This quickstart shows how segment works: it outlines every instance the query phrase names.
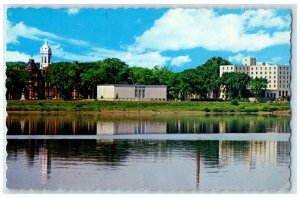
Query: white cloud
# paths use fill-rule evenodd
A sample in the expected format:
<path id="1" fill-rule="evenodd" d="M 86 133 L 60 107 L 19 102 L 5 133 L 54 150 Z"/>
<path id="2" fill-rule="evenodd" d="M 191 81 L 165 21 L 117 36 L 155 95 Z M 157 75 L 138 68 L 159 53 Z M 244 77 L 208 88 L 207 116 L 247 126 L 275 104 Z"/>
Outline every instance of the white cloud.
<path id="1" fill-rule="evenodd" d="M 267 26 L 267 20 L 274 22 L 272 26 L 280 28 L 288 26 L 289 22 L 286 18 L 277 16 L 275 12 L 265 13 L 260 10 L 254 10 L 250 12 L 242 14 L 229 14 L 219 15 L 211 9 L 170 9 L 162 17 L 155 21 L 154 25 L 149 29 L 144 32 L 141 36 L 137 37 L 133 47 L 139 50 L 144 50 L 146 49 L 162 51 L 169 50 L 173 50 L 190 49 L 200 47 L 210 50 L 221 50 L 234 52 L 245 51 L 257 51 L 274 45 L 287 44 L 290 42 L 290 31 L 277 31 L 272 34 L 270 33 L 266 33 L 265 29 L 260 29 L 256 31 L 248 32 L 250 26 L 251 28 L 259 26 Z M 266 20 L 259 23 L 258 19 L 262 18 Z M 252 23 L 249 25 L 249 21 Z"/>
<path id="2" fill-rule="evenodd" d="M 37 58 L 38 56 L 37 55 L 33 56 L 33 57 L 25 53 L 16 51 L 6 51 L 5 56 L 5 61 L 8 62 L 20 62 L 18 61 L 24 62 L 28 62 L 29 59 L 35 59 L 33 60 L 38 61 Z"/>
<path id="3" fill-rule="evenodd" d="M 291 16 L 287 15 L 289 16 L 282 17 L 278 16 L 277 17 L 276 10 L 264 9 L 259 9 L 257 10 L 247 10 L 247 11 L 243 13 L 242 17 L 247 21 L 246 26 L 250 28 L 259 27 L 264 27 L 268 28 L 275 27 L 279 29 L 283 28 L 287 28 L 290 26 L 291 22 Z"/>
<path id="4" fill-rule="evenodd" d="M 130 51 L 121 51 L 111 50 L 103 48 L 99 48 L 95 47 L 90 49 L 90 51 L 86 53 L 86 55 L 77 54 L 68 52 L 64 50 L 61 46 L 62 45 L 57 44 L 52 46 L 53 55 L 56 57 L 66 60 L 75 61 L 85 62 L 101 60 L 108 58 L 118 58 L 126 63 L 131 66 L 137 66 L 151 68 L 157 65 L 158 66 L 164 66 L 167 62 L 171 60 L 171 58 L 162 56 L 159 52 L 152 52 L 138 53 Z"/>
<path id="5" fill-rule="evenodd" d="M 70 38 L 66 38 L 58 36 L 52 33 L 40 30 L 38 28 L 32 27 L 26 25 L 22 22 L 20 22 L 14 25 L 12 25 L 10 21 L 7 21 L 6 36 L 6 43 L 9 44 L 17 44 L 19 43 L 18 38 L 21 37 L 29 39 L 42 41 L 47 38 L 47 39 L 57 41 L 70 43 L 76 45 L 84 46 L 88 46 L 88 42 L 76 39 Z"/>
<path id="6" fill-rule="evenodd" d="M 23 22 L 20 22 L 13 26 L 8 20 L 7 22 L 6 37 L 6 41 L 8 45 L 10 43 L 17 44 L 19 43 L 18 38 L 21 37 L 34 40 L 43 40 L 43 38 L 47 38 L 58 39 L 58 37 L 54 34 L 47 32 L 42 31 L 34 27 L 30 27 L 26 26 Z"/>
<path id="7" fill-rule="evenodd" d="M 26 25 L 22 22 L 12 25 L 8 20 L 7 25 L 7 32 L 6 36 L 7 40 L 7 44 L 17 44 L 19 43 L 18 39 L 21 37 L 29 39 L 42 41 L 46 38 L 48 38 L 54 57 L 66 60 L 75 60 L 84 62 L 93 61 L 114 57 L 118 58 L 124 61 L 128 64 L 132 66 L 152 67 L 156 65 L 162 66 L 172 59 L 171 58 L 162 56 L 159 51 L 140 52 L 128 49 L 123 51 L 119 51 L 93 47 L 88 42 L 80 40 L 70 38 L 66 38 L 58 36 L 52 33 L 46 32 L 34 27 L 30 27 Z M 18 52 L 7 51 L 7 61 L 22 61 L 26 62 L 32 57 L 29 55 L 24 53 Z M 66 42 L 74 45 L 78 45 L 84 47 L 89 47 L 84 49 L 88 52 L 84 55 L 70 52 L 64 50 L 62 42 Z M 34 58 L 36 62 L 40 62 L 39 55 L 35 55 Z"/>
<path id="8" fill-rule="evenodd" d="M 186 63 L 192 62 L 191 61 L 191 60 L 189 56 L 178 56 L 174 58 L 173 58 L 171 62 L 171 65 L 177 66 L 181 66 L 185 64 Z"/>
<path id="9" fill-rule="evenodd" d="M 279 62 L 283 60 L 283 58 L 278 56 L 273 57 L 271 59 L 271 63 L 274 64 L 279 64 Z"/>
<path id="10" fill-rule="evenodd" d="M 69 8 L 67 11 L 68 15 L 73 15 L 77 14 L 80 10 L 79 8 Z"/>
<path id="11" fill-rule="evenodd" d="M 233 56 L 229 56 L 228 59 L 231 63 L 237 63 L 237 64 L 242 62 L 242 58 L 245 57 L 243 54 L 239 53 Z"/>

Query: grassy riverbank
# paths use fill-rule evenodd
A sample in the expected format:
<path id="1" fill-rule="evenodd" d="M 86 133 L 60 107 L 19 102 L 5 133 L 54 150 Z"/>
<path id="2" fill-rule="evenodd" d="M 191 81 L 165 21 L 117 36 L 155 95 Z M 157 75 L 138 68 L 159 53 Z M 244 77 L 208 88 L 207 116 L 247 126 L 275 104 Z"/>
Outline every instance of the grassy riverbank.
<path id="1" fill-rule="evenodd" d="M 238 102 L 238 104 L 233 104 L 229 101 L 220 102 L 196 101 L 105 101 L 83 100 L 70 101 L 58 100 L 27 100 L 23 101 L 17 100 L 8 100 L 7 103 L 7 111 L 62 111 L 73 112 L 92 111 L 96 112 L 117 111 L 122 111 L 137 112 L 141 111 L 162 112 L 181 112 L 185 111 L 196 112 L 262 112 L 285 111 L 290 110 L 289 102 L 284 101 L 278 102 L 268 102 L 258 103 L 242 102 Z"/>

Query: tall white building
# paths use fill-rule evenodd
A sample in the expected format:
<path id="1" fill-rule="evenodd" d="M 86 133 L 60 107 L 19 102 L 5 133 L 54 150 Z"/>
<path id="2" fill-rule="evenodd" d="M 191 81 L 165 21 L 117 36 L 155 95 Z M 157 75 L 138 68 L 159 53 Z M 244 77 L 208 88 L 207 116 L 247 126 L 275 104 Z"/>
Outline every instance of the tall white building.
<path id="1" fill-rule="evenodd" d="M 47 67 L 51 64 L 51 60 L 52 52 L 47 40 L 45 40 L 45 42 L 40 49 L 41 61 L 40 65 L 40 69 L 43 69 Z"/>
<path id="2" fill-rule="evenodd" d="M 289 66 L 285 65 L 281 65 L 265 63 L 256 62 L 256 59 L 252 57 L 247 57 L 242 60 L 243 65 L 220 65 L 220 77 L 226 72 L 237 72 L 244 73 L 253 78 L 260 77 L 268 79 L 268 84 L 264 94 L 265 98 L 274 98 L 285 97 L 290 96 L 290 88 L 291 74 L 291 70 Z M 226 98 L 225 93 L 221 90 L 220 98 Z"/>

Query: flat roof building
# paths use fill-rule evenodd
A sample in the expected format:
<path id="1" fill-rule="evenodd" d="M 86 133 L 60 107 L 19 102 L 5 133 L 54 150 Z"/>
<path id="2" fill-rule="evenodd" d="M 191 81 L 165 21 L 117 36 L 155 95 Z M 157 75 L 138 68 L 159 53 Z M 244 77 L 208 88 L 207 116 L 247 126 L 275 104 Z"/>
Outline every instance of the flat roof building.
<path id="1" fill-rule="evenodd" d="M 261 62 L 256 62 L 256 59 L 252 57 L 247 57 L 242 60 L 243 65 L 220 65 L 220 77 L 226 72 L 237 72 L 246 74 L 252 78 L 266 78 L 268 81 L 267 89 L 265 91 L 265 98 L 274 98 L 285 97 L 290 96 L 290 87 L 291 75 L 291 71 L 290 67 L 286 65 L 282 65 L 272 64 Z M 221 91 L 220 98 L 226 98 L 225 93 Z"/>
<path id="2" fill-rule="evenodd" d="M 97 99 L 100 100 L 152 100 L 167 100 L 167 86 L 165 85 L 141 85 L 119 84 L 109 84 L 107 85 L 98 85 L 97 88 Z"/>

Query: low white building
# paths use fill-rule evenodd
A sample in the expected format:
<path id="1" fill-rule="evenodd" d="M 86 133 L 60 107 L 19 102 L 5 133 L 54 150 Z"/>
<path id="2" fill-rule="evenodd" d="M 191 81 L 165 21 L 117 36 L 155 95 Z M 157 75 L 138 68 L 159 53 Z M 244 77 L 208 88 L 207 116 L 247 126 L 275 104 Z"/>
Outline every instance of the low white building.
<path id="1" fill-rule="evenodd" d="M 139 85 L 119 84 L 111 84 L 107 85 L 98 85 L 97 88 L 97 99 L 100 100 L 152 100 L 166 100 L 167 98 L 167 86 L 165 85 Z"/>

